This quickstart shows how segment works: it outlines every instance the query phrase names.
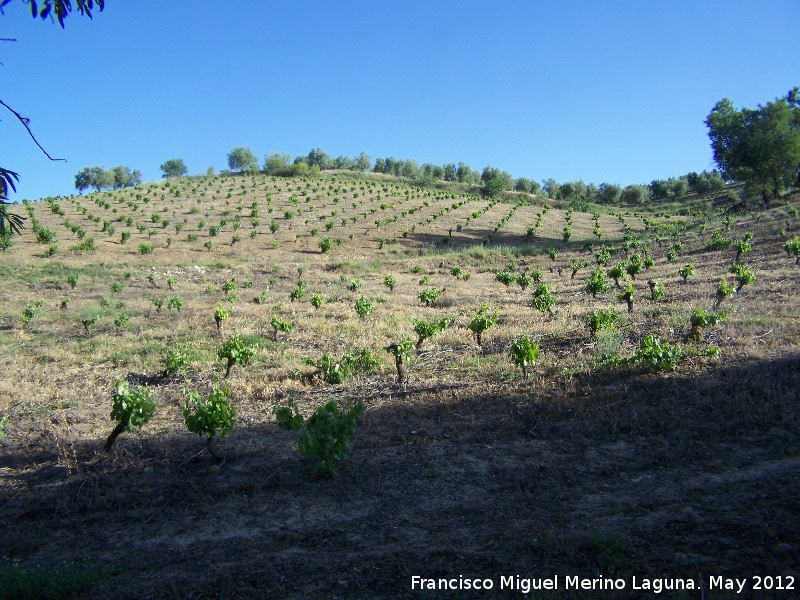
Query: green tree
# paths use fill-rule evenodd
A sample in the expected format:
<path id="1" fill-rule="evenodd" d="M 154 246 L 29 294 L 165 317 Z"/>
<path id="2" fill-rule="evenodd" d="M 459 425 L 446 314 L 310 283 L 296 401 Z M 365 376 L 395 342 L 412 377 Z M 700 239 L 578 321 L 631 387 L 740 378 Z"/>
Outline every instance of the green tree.
<path id="1" fill-rule="evenodd" d="M 85 167 L 75 175 L 75 187 L 81 194 L 87 189 L 91 188 L 91 176 L 89 167 Z"/>
<path id="2" fill-rule="evenodd" d="M 162 172 L 162 178 L 179 177 L 186 175 L 188 172 L 188 168 L 182 159 L 170 159 L 161 164 L 159 168 Z"/>
<path id="3" fill-rule="evenodd" d="M 136 170 L 132 170 L 126 166 L 119 165 L 110 170 L 110 174 L 113 179 L 112 186 L 116 189 L 140 185 L 142 182 L 142 176 L 140 171 Z M 76 177 L 76 188 L 77 186 L 77 175 Z"/>
<path id="4" fill-rule="evenodd" d="M 232 170 L 242 172 L 249 171 L 253 171 L 258 169 L 257 159 L 251 150 L 246 147 L 237 147 L 227 154 L 228 167 Z"/>
<path id="5" fill-rule="evenodd" d="M 310 150 L 305 161 L 308 166 L 311 167 L 318 166 L 320 170 L 328 170 L 334 168 L 334 162 L 326 152 L 320 148 Z"/>
<path id="6" fill-rule="evenodd" d="M 598 189 L 598 202 L 605 204 L 616 204 L 619 200 L 623 189 L 618 184 L 601 183 Z"/>
<path id="7" fill-rule="evenodd" d="M 504 191 L 514 188 L 514 183 L 512 177 L 506 172 L 494 167 L 486 166 L 481 175 L 481 181 L 483 182 L 486 195 L 490 197 L 499 197 Z"/>
<path id="8" fill-rule="evenodd" d="M 800 171 L 800 88 L 794 88 L 784 97 L 754 109 L 746 108 L 737 111 L 727 97 L 716 104 L 706 120 L 715 161 L 725 179 L 744 181 L 749 192 L 760 193 L 764 202 L 768 204 L 770 197 L 777 199 L 784 188 L 799 184 L 798 175 Z"/>
<path id="9" fill-rule="evenodd" d="M 268 175 L 282 176 L 290 173 L 291 165 L 291 155 L 284 153 L 273 153 L 265 156 L 264 161 L 264 170 Z"/>
<path id="10" fill-rule="evenodd" d="M 458 182 L 463 183 L 477 183 L 478 176 L 477 172 L 473 171 L 469 166 L 462 162 L 458 162 L 456 173 Z"/>
<path id="11" fill-rule="evenodd" d="M 620 197 L 620 201 L 625 204 L 629 204 L 633 205 L 638 204 L 642 204 L 646 202 L 650 199 L 650 191 L 649 187 L 636 184 L 628 186 L 622 190 Z"/>
<path id="12" fill-rule="evenodd" d="M 366 152 L 362 151 L 358 157 L 354 161 L 354 165 L 357 170 L 364 172 L 369 171 L 371 164 L 371 158 Z"/>
<path id="13" fill-rule="evenodd" d="M 75 187 L 81 192 L 90 187 L 99 192 L 106 188 L 114 187 L 115 179 L 115 175 L 113 171 L 108 171 L 102 166 L 84 167 L 75 177 Z"/>

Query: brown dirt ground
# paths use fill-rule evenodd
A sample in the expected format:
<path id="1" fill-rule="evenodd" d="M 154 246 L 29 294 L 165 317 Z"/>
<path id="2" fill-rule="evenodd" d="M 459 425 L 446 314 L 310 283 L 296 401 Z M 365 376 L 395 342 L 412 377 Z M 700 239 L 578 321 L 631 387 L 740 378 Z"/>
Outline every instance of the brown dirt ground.
<path id="1" fill-rule="evenodd" d="M 741 293 L 729 322 L 706 332 L 706 339 L 723 347 L 722 359 L 693 358 L 664 375 L 637 366 L 600 364 L 577 317 L 598 305 L 581 292 L 590 268 L 573 280 L 547 272 L 551 259 L 540 256 L 516 260 L 543 269 L 558 295 L 560 315 L 550 320 L 532 314 L 520 295 L 494 282 L 485 262 L 466 254 L 447 259 L 473 270 L 473 279 L 456 287 L 437 259 L 383 256 L 403 280 L 386 304 L 389 315 L 415 303 L 418 278 L 429 272 L 449 286 L 444 307 L 457 323 L 432 341 L 410 367 L 412 381 L 404 388 L 395 387 L 389 361 L 378 373 L 331 387 L 289 377 L 301 355 L 323 351 L 320 337 L 333 331 L 333 343 L 345 348 L 351 336 L 376 346 L 408 331 L 408 325 L 384 324 L 383 315 L 366 328 L 341 304 L 326 305 L 321 320 L 310 308 L 289 304 L 287 310 L 303 326 L 248 369 L 237 367 L 231 383 L 239 416 L 237 427 L 217 447 L 226 457 L 218 469 L 202 451 L 202 442 L 182 428 L 182 380 L 152 380 L 157 416 L 141 431 L 122 434 L 111 454 L 101 453 L 110 428 L 108 391 L 115 377 L 141 372 L 149 357 L 118 364 L 101 357 L 141 337 L 167 344 L 198 329 L 211 338 L 215 327 L 206 319 L 217 299 L 204 299 L 200 279 L 184 291 L 187 304 L 202 303 L 202 310 L 187 306 L 182 316 L 147 317 L 157 324 L 152 336 L 138 321 L 119 337 L 110 325 L 90 339 L 58 317 L 22 332 L 11 321 L 19 306 L 5 312 L 0 412 L 13 415 L 0 442 L 0 554 L 27 567 L 98 570 L 97 582 L 79 598 L 544 598 L 653 597 L 654 593 L 631 590 L 632 578 L 685 578 L 704 588 L 693 592 L 662 592 L 661 598 L 790 598 L 797 592 L 753 591 L 752 576 L 791 576 L 800 589 L 800 356 L 796 302 L 800 273 L 780 251 L 781 215 L 756 227 L 763 242 L 748 262 L 758 266 L 758 287 Z M 362 398 L 367 407 L 349 456 L 331 479 L 317 476 L 295 447 L 297 434 L 278 430 L 270 411 L 273 404 L 291 396 L 306 416 L 328 398 Z M 707 302 L 731 254 L 701 252 L 699 243 L 686 248 L 700 272 L 684 286 L 662 258 L 655 270 L 667 284 L 670 305 L 649 304 L 642 276 L 638 308 L 626 324 L 621 349 L 628 350 L 652 330 L 675 342 L 685 334 L 686 316 L 698 299 Z M 620 577 L 628 587 L 616 593 L 567 590 L 526 594 L 499 588 L 501 576 L 532 577 Z M 523 381 L 504 354 L 514 333 L 536 329 L 544 354 L 533 376 Z M 493 579 L 493 592 L 419 592 L 410 587 L 412 576 Z M 303 263 L 312 288 L 340 278 L 322 262 L 288 249 L 277 255 L 282 279 Z M 503 308 L 501 323 L 477 350 L 464 326 L 482 300 Z M 751 578 L 743 594 L 708 589 L 711 576 Z M 369 291 L 381 292 L 382 269 L 361 271 L 351 262 Z M 220 369 L 192 368 L 190 387 L 207 387 Z M 128 304 L 147 316 L 142 270 L 139 291 L 127 286 Z M 20 245 L 19 265 L 42 248 Z M 104 279 L 82 303 L 109 293 Z M 244 265 L 263 284 L 271 270 Z M 197 257 L 189 251 L 175 263 L 187 270 Z M 443 314 L 416 306 L 402 316 Z M 564 211 L 554 211 L 553 231 L 561 228 Z M 240 307 L 254 331 L 254 308 Z M 493 207 L 494 222 L 508 213 L 507 206 Z M 581 251 L 574 249 L 558 259 L 562 267 Z M 5 291 L 4 302 L 23 292 L 21 287 Z M 227 271 L 216 271 L 215 286 L 228 278 Z M 357 256 L 357 242 L 341 251 Z M 411 274 L 418 261 L 427 270 Z"/>

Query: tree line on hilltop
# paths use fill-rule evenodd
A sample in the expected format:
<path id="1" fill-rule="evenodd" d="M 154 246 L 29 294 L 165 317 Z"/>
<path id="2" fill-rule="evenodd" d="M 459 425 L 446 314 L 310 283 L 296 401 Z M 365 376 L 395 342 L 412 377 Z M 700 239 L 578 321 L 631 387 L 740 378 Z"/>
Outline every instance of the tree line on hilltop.
<path id="1" fill-rule="evenodd" d="M 679 177 L 653 181 L 648 185 L 635 184 L 624 187 L 613 183 L 588 184 L 580 180 L 560 183 L 551 178 L 540 182 L 524 177 L 513 178 L 508 172 L 488 165 L 482 171 L 474 170 L 463 162 L 440 165 L 429 163 L 420 164 L 412 159 L 398 159 L 394 157 L 380 157 L 373 161 L 365 151 L 354 157 L 343 155 L 333 158 L 321 148 L 312 149 L 307 155 L 293 157 L 286 153 L 267 153 L 261 166 L 254 153 L 247 147 L 237 147 L 227 155 L 230 172 L 247 173 L 261 172 L 271 176 L 286 177 L 316 176 L 323 171 L 339 170 L 380 173 L 406 179 L 420 186 L 434 185 L 438 182 L 449 182 L 481 187 L 485 195 L 496 198 L 509 190 L 543 196 L 553 200 L 603 204 L 641 204 L 651 200 L 672 199 L 691 193 L 704 194 L 721 189 L 725 183 L 718 171 L 692 172 Z M 81 192 L 91 187 L 98 191 L 136 185 L 142 181 L 140 173 L 121 166 L 107 171 L 101 167 L 85 167 L 75 177 L 76 189 Z M 160 165 L 163 178 L 187 176 L 189 170 L 182 159 L 170 159 Z M 213 167 L 208 170 L 207 175 L 214 175 Z"/>

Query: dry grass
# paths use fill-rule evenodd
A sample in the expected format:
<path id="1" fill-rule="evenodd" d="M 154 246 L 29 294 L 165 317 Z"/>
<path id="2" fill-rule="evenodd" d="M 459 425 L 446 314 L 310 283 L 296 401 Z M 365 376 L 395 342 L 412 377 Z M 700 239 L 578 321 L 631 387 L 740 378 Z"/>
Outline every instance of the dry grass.
<path id="1" fill-rule="evenodd" d="M 543 206 L 519 206 L 505 225 L 494 231 L 513 205 L 379 181 L 303 181 L 218 177 L 57 201 L 65 216 L 56 216 L 44 202 L 32 204 L 38 222 L 56 232 L 59 253 L 49 258 L 29 231 L 0 257 L 0 366 L 0 414 L 8 416 L 0 448 L 3 556 L 30 565 L 84 564 L 112 566 L 86 597 L 247 597 L 268 591 L 271 597 L 408 597 L 411 576 L 596 574 L 624 577 L 797 574 L 799 524 L 796 507 L 800 438 L 796 396 L 800 367 L 797 294 L 800 272 L 782 250 L 781 228 L 792 236 L 800 225 L 783 207 L 731 217 L 729 238 L 754 231 L 754 252 L 745 257 L 757 280 L 721 306 L 732 311 L 723 323 L 705 331 L 702 344 L 684 344 L 694 307 L 710 308 L 736 251 L 705 249 L 713 229 L 723 227 L 720 214 L 674 216 L 602 210 L 598 243 L 591 214 L 574 212 L 570 243 L 561 241 L 566 211 L 557 207 L 547 211 L 533 240 L 525 236 Z M 295 436 L 276 428 L 270 407 L 291 397 L 306 416 L 329 398 L 363 398 L 368 408 L 351 454 L 334 480 L 318 480 L 293 446 Z M 185 387 L 206 391 L 225 371 L 215 352 L 222 340 L 237 331 L 260 345 L 251 365 L 235 367 L 229 383 L 240 420 L 232 435 L 218 445 L 227 460 L 211 473 L 199 439 L 185 431 L 181 410 Z M 582 318 L 597 308 L 625 310 L 612 291 L 593 300 L 584 290 L 592 265 L 570 279 L 570 260 L 593 260 L 602 242 L 620 248 L 625 233 L 620 213 L 636 238 L 647 242 L 657 265 L 637 277 L 635 312 L 623 316 L 617 332 L 590 339 Z M 158 409 L 143 431 L 122 434 L 110 456 L 100 450 L 113 425 L 108 416 L 115 380 L 149 381 Z M 364 347 L 385 359 L 378 372 L 329 387 L 302 360 Z M 386 345 L 413 335 L 413 320 L 438 318 L 453 316 L 451 327 L 428 341 L 409 365 L 409 385 L 398 388 Z M 649 332 L 695 351 L 676 371 L 657 375 L 624 362 Z M 530 308 L 531 291 L 496 282 L 495 271 L 511 267 L 518 271 L 539 269 L 558 300 L 552 317 Z M 541 355 L 531 378 L 525 382 L 506 354 L 511 341 L 523 332 L 540 341 Z M 186 348 L 192 358 L 188 379 L 160 377 L 164 352 L 173 347 Z M 479 349 L 467 325 L 482 303 L 500 311 Z M 683 249 L 675 262 L 667 261 L 670 224 L 708 221 L 679 234 Z M 69 253 L 77 240 L 63 222 L 81 224 L 99 248 L 93 253 Z M 360 320 L 353 305 L 360 294 L 375 301 L 373 316 Z M 294 330 L 273 341 L 272 314 L 293 322 Z M 445 290 L 433 307 L 423 306 L 417 295 L 426 286 Z M 212 315 L 219 302 L 233 309 L 219 336 Z M 647 278 L 665 285 L 666 299 L 650 301 Z M 19 315 L 40 299 L 45 305 L 24 328 Z M 329 254 L 321 254 L 317 241 L 325 236 L 342 240 Z M 288 297 L 300 278 L 306 282 L 307 297 L 294 302 Z M 220 286 L 234 279 L 239 300 L 228 302 Z M 697 271 L 685 284 L 676 269 L 691 260 Z M 723 349 L 720 359 L 700 356 L 709 342 Z M 113 321 L 124 311 L 130 320 L 118 333 Z M 175 295 L 184 299 L 180 313 L 165 304 Z M 99 315 L 88 337 L 80 320 Z M 208 227 L 229 219 L 218 235 L 209 238 Z M 111 238 L 101 232 L 103 218 L 117 229 Z M 258 202 L 259 225 L 252 228 L 251 203 Z M 152 243 L 154 253 L 139 255 L 139 243 Z M 314 293 L 325 297 L 319 310 L 308 301 Z M 389 273 L 398 281 L 392 292 L 382 282 Z M 471 274 L 468 280 L 451 275 L 453 266 Z M 171 221 L 165 229 L 152 220 L 152 213 Z M 80 275 L 74 291 L 66 280 L 71 273 Z M 148 297 L 166 300 L 159 313 Z M 552 262 L 546 252 L 555 246 L 561 255 Z M 119 244 L 121 231 L 132 233 L 127 244 Z M 644 218 L 662 230 L 644 230 Z M 137 222 L 157 233 L 137 232 Z M 78 207 L 102 218 L 93 222 Z"/>

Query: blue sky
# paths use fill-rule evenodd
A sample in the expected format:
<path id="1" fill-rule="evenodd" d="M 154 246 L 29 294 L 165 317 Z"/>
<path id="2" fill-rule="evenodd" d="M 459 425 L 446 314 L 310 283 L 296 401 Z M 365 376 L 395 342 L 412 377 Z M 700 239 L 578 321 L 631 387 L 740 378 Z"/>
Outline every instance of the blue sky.
<path id="1" fill-rule="evenodd" d="M 391 156 L 439 164 L 462 161 L 478 171 L 488 164 L 527 178 L 632 184 L 714 167 L 704 120 L 716 101 L 728 96 L 738 108 L 772 100 L 800 83 L 800 4 L 797 0 L 739 1 L 523 1 L 289 2 L 110 0 L 92 22 L 73 13 L 63 31 L 57 24 L 31 19 L 28 4 L 13 0 L 0 18 L 0 37 L 18 39 L 0 44 L 0 98 L 32 121 L 31 128 L 48 151 L 68 163 L 48 162 L 10 113 L 0 115 L 0 165 L 20 173 L 17 199 L 74 194 L 74 175 L 84 166 L 122 164 L 141 171 L 146 181 L 161 179 L 159 165 L 169 158 L 183 158 L 193 175 L 226 168 L 226 154 L 236 146 L 249 146 L 261 161 L 271 151 L 302 155 L 319 146 L 331 155 Z"/>

